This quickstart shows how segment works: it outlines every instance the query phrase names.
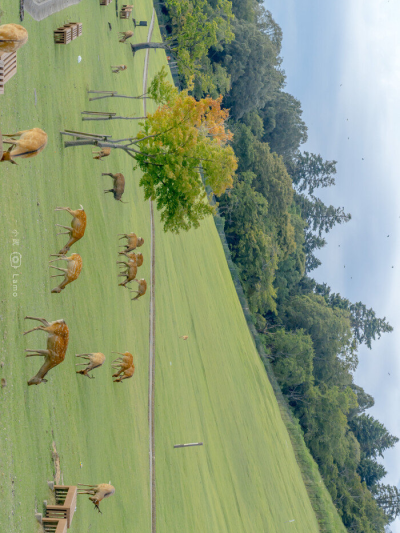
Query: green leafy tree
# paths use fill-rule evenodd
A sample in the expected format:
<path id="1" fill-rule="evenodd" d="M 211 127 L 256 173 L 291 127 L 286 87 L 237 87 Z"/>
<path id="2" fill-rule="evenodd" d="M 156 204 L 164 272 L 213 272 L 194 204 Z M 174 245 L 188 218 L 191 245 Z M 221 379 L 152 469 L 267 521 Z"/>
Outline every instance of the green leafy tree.
<path id="1" fill-rule="evenodd" d="M 369 415 L 364 413 L 349 421 L 349 425 L 355 436 L 360 444 L 361 449 L 367 458 L 376 458 L 378 455 L 382 457 L 385 450 L 394 446 L 399 440 L 398 438 L 390 434 L 383 424 Z"/>
<path id="2" fill-rule="evenodd" d="M 256 109 L 261 109 L 284 84 L 284 75 L 280 68 L 281 59 L 279 58 L 280 48 L 280 36 L 275 37 L 268 31 L 261 28 L 255 23 L 248 22 L 244 20 L 235 20 L 232 28 L 236 38 L 224 47 L 222 51 L 213 54 L 213 60 L 225 67 L 231 78 L 231 89 L 224 99 L 224 105 L 229 108 L 233 117 L 238 120 L 246 113 Z"/>
<path id="3" fill-rule="evenodd" d="M 367 457 L 363 457 L 360 461 L 357 471 L 361 478 L 361 480 L 365 482 L 369 489 L 372 489 L 382 478 L 386 476 L 387 472 L 383 466 L 373 459 Z"/>
<path id="4" fill-rule="evenodd" d="M 288 170 L 296 190 L 300 193 L 306 191 L 308 195 L 312 195 L 315 189 L 328 187 L 335 184 L 334 176 L 336 173 L 336 161 L 324 161 L 320 155 L 313 154 L 306 151 L 302 153 L 298 152 L 295 157 L 288 166 Z"/>
<path id="5" fill-rule="evenodd" d="M 264 135 L 262 140 L 270 145 L 271 150 L 281 155 L 287 165 L 293 158 L 298 151 L 300 145 L 306 142 L 308 137 L 307 132 L 307 127 L 302 118 L 301 102 L 285 91 L 278 91 L 273 96 L 259 112 L 264 124 Z"/>
<path id="6" fill-rule="evenodd" d="M 163 68 L 150 85 L 148 94 L 159 106 L 155 112 L 148 115 L 139 134 L 135 137 L 114 141 L 101 141 L 97 139 L 80 140 L 64 144 L 67 146 L 76 146 L 90 144 L 122 150 L 134 160 L 143 173 L 140 183 L 144 190 L 145 199 L 151 199 L 156 202 L 165 230 L 177 233 L 181 230 L 187 231 L 192 227 L 196 228 L 204 217 L 213 213 L 214 209 L 209 205 L 200 175 L 201 167 L 206 177 L 206 185 L 210 186 L 216 194 L 222 194 L 233 182 L 233 177 L 237 164 L 232 147 L 228 144 L 233 136 L 224 126 L 229 113 L 221 108 L 221 99 L 215 101 L 210 97 L 197 101 L 185 91 L 180 92 L 165 79 L 166 73 Z"/>
<path id="7" fill-rule="evenodd" d="M 400 491 L 394 486 L 379 484 L 375 486 L 373 493 L 376 501 L 379 506 L 383 511 L 388 518 L 389 522 L 392 522 L 396 517 L 400 515 Z"/>
<path id="8" fill-rule="evenodd" d="M 169 12 L 171 33 L 162 43 L 146 42 L 130 45 L 134 54 L 143 49 L 152 49 L 161 48 L 174 55 L 177 62 L 180 74 L 187 84 L 195 74 L 199 83 L 204 86 L 204 90 L 213 86 L 209 71 L 203 72 L 203 61 L 211 47 L 231 42 L 234 37 L 231 28 L 233 18 L 231 1 L 227 0 L 216 0 L 213 7 L 205 0 L 165 0 Z"/>

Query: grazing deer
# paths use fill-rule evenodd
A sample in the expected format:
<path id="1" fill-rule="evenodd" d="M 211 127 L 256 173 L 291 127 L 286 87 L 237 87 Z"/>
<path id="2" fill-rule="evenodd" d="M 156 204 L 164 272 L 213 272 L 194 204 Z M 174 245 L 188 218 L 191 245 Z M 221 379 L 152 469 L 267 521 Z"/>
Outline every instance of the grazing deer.
<path id="1" fill-rule="evenodd" d="M 6 24 L 0 26 L 0 55 L 3 53 L 11 53 L 16 51 L 20 48 L 27 42 L 28 38 L 28 33 L 25 28 L 18 24 Z"/>
<path id="2" fill-rule="evenodd" d="M 115 493 L 115 488 L 110 484 L 88 485 L 78 483 L 78 485 L 87 488 L 82 489 L 78 489 L 78 494 L 90 494 L 93 496 L 88 499 L 93 502 L 96 509 L 101 513 L 99 507 L 99 503 L 105 498 L 109 497 Z"/>
<path id="3" fill-rule="evenodd" d="M 119 255 L 124 255 L 129 259 L 135 260 L 136 258 L 137 267 L 138 267 L 142 266 L 143 262 L 143 255 L 144 254 L 140 253 L 135 254 L 134 252 L 129 252 L 123 251 L 118 254 Z"/>
<path id="4" fill-rule="evenodd" d="M 10 144 L 8 151 L 4 152 L 0 161 L 8 161 L 13 164 L 17 164 L 14 158 L 28 158 L 36 156 L 38 154 L 46 147 L 48 138 L 47 134 L 39 128 L 34 128 L 30 130 L 23 130 L 11 135 L 3 135 L 3 137 L 15 137 L 20 136 L 19 140 L 12 139 L 8 141 L 3 140 L 3 144 Z"/>
<path id="5" fill-rule="evenodd" d="M 62 276 L 64 275 L 64 279 L 59 286 L 51 290 L 51 293 L 59 293 L 70 283 L 78 278 L 82 269 L 82 260 L 80 255 L 74 252 L 69 258 L 64 255 L 58 254 L 52 254 L 51 256 L 58 258 L 48 262 L 50 263 L 61 260 L 66 260 L 68 263 L 67 268 L 61 268 L 50 265 L 50 267 L 61 271 L 66 274 L 62 274 L 51 276 L 52 278 Z"/>
<path id="6" fill-rule="evenodd" d="M 87 363 L 76 363 L 76 366 L 86 366 L 86 368 L 82 370 L 77 371 L 76 373 L 86 376 L 91 379 L 95 377 L 88 374 L 92 370 L 101 366 L 102 366 L 105 360 L 105 355 L 99 352 L 97 353 L 91 353 L 77 354 L 76 357 L 80 357 L 84 359 L 88 359 L 90 361 Z"/>
<path id="7" fill-rule="evenodd" d="M 119 41 L 121 43 L 125 43 L 126 40 L 130 38 L 134 35 L 134 32 L 132 31 L 127 31 L 125 32 L 120 32 L 118 33 L 123 36 L 122 37 Z M 125 10 L 126 12 L 126 9 Z"/>
<path id="8" fill-rule="evenodd" d="M 128 379 L 128 378 L 132 377 L 135 369 L 133 362 L 133 355 L 129 352 L 122 353 L 116 352 L 111 352 L 123 356 L 113 361 L 112 367 L 120 370 L 111 377 L 120 378 L 113 381 L 115 382 L 120 382 L 124 379 Z"/>
<path id="9" fill-rule="evenodd" d="M 92 150 L 92 154 L 98 154 L 94 156 L 93 159 L 96 159 L 102 161 L 102 158 L 105 157 L 109 156 L 111 153 L 111 148 L 101 148 L 100 151 L 96 151 Z"/>
<path id="10" fill-rule="evenodd" d="M 119 234 L 117 235 L 122 235 L 119 240 L 125 238 L 129 241 L 126 245 L 122 245 L 120 246 L 125 247 L 125 252 L 130 252 L 137 248 L 137 247 L 141 247 L 144 243 L 144 239 L 140 237 L 137 237 L 135 233 L 131 233 L 129 234 Z"/>
<path id="11" fill-rule="evenodd" d="M 120 65 L 118 66 L 111 66 L 112 69 L 115 69 L 111 71 L 114 73 L 120 73 L 118 72 L 123 71 L 127 69 L 127 66 L 125 65 Z"/>
<path id="12" fill-rule="evenodd" d="M 56 235 L 68 234 L 70 235 L 70 239 L 66 245 L 60 250 L 59 255 L 65 255 L 73 244 L 82 238 L 85 232 L 87 219 L 86 218 L 86 214 L 84 210 L 82 205 L 80 205 L 81 209 L 72 210 L 68 207 L 57 207 L 54 211 L 60 211 L 64 210 L 69 212 L 73 218 L 71 222 L 71 227 L 65 226 L 58 224 L 55 225 L 68 230 L 65 232 L 61 232 Z"/>
<path id="13" fill-rule="evenodd" d="M 121 200 L 121 198 L 124 192 L 125 188 L 125 179 L 123 175 L 124 174 L 118 173 L 114 174 L 108 173 L 102 173 L 102 176 L 110 176 L 114 181 L 114 185 L 112 189 L 108 190 L 104 190 L 104 193 L 107 193 L 112 192 L 114 196 L 114 199 L 123 203 L 127 203 Z"/>
<path id="14" fill-rule="evenodd" d="M 47 350 L 29 350 L 27 349 L 24 351 L 29 352 L 26 357 L 36 356 L 38 355 L 45 356 L 45 361 L 44 363 L 36 375 L 28 381 L 28 385 L 37 385 L 48 381 L 44 378 L 49 371 L 56 366 L 64 361 L 69 339 L 69 330 L 67 325 L 63 319 L 57 320 L 53 322 L 48 322 L 46 319 L 27 316 L 24 318 L 40 321 L 43 325 L 32 329 L 23 333 L 25 335 L 33 331 L 40 330 L 48 333 L 47 346 Z"/>
<path id="15" fill-rule="evenodd" d="M 178 337 L 181 338 L 184 340 L 187 340 L 188 339 L 188 335 L 185 335 Z"/>
<path id="16" fill-rule="evenodd" d="M 147 284 L 144 278 L 139 280 L 135 279 L 132 281 L 136 281 L 137 282 L 139 286 L 137 291 L 135 291 L 131 289 L 131 292 L 135 292 L 137 293 L 136 297 L 132 298 L 132 300 L 136 300 L 145 294 L 147 289 Z"/>
<path id="17" fill-rule="evenodd" d="M 137 266 L 136 257 L 133 259 L 129 259 L 128 263 L 123 261 L 120 261 L 116 263 L 118 264 L 122 264 L 127 266 L 127 268 L 125 272 L 121 272 L 117 277 L 126 276 L 126 280 L 118 285 L 126 287 L 126 284 L 135 279 L 137 272 Z"/>

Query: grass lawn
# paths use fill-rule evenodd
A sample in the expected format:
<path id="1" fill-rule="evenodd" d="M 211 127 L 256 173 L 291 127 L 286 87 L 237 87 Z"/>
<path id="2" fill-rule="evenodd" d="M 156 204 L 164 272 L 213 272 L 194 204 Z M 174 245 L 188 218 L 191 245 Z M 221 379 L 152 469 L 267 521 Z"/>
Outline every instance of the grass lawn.
<path id="1" fill-rule="evenodd" d="M 65 484 L 109 482 L 116 486 L 116 495 L 101 503 L 102 515 L 97 515 L 87 497 L 80 496 L 71 530 L 85 533 L 150 532 L 150 516 L 147 402 L 148 378 L 149 295 L 131 303 L 128 291 L 117 286 L 117 233 L 134 231 L 144 238 L 144 264 L 138 273 L 149 280 L 150 240 L 149 208 L 138 185 L 140 174 L 133 172 L 130 157 L 116 151 L 102 162 L 91 159 L 91 147 L 64 148 L 59 131 L 65 129 L 111 134 L 115 140 L 138 130 L 135 121 L 81 122 L 82 110 L 115 111 L 119 115 L 142 115 L 142 102 L 119 99 L 88 102 L 87 89 L 117 90 L 122 94 L 141 95 L 144 51 L 132 56 L 129 45 L 118 44 L 117 32 L 132 28 L 132 21 L 116 19 L 115 2 L 105 8 L 87 0 L 37 23 L 26 13 L 23 25 L 29 30 L 29 41 L 18 53 L 18 73 L 6 86 L 5 95 L 0 96 L 0 129 L 4 134 L 39 126 L 49 134 L 48 147 L 34 159 L 0 165 L 1 182 L 0 213 L 2 252 L 0 256 L 0 361 L 4 362 L 0 375 L 8 383 L 0 392 L 0 530 L 9 533 L 39 530 L 33 515 L 51 495 L 45 482 L 53 477 L 51 445 L 55 439 Z M 165 234 L 156 218 L 156 457 L 158 533 L 253 533 L 318 532 L 318 527 L 277 403 L 248 331 L 212 219 L 206 220 L 198 230 L 177 236 Z M 81 253 L 84 265 L 80 278 L 58 295 L 49 292 L 56 284 L 49 278 L 48 255 L 60 251 L 68 236 L 56 236 L 55 223 L 66 225 L 71 221 L 67 212 L 55 212 L 54 207 L 83 205 L 89 219 L 86 234 L 71 250 Z M 22 337 L 22 332 L 38 325 L 24 319 L 24 315 L 43 316 L 48 320 L 65 319 L 70 329 L 70 342 L 65 363 L 50 372 L 48 384 L 28 387 L 27 382 L 41 366 L 40 358 L 24 358 L 24 348 L 45 348 L 46 335 L 39 331 Z M 136 365 L 135 377 L 121 385 L 111 382 L 111 351 L 133 351 Z M 102 351 L 108 360 L 91 381 L 75 373 L 75 353 Z M 54 45 L 52 31 L 69 20 L 83 22 L 83 35 L 67 46 Z M 100 172 L 123 172 L 126 179 L 125 206 L 102 192 L 112 181 Z M 163 51 L 151 51 L 149 67 L 150 79 L 167 60 Z M 135 5 L 134 18 L 151 21 L 152 3 L 142 0 Z M 2 23 L 18 22 L 18 5 L 6 0 Z M 14 250 L 22 254 L 22 267 L 12 270 L 9 257 Z M 204 441 L 203 447 L 174 450 L 174 443 Z M 113 76 L 109 65 L 128 64 L 128 70 Z M 137 28 L 134 41 L 146 40 L 147 28 Z M 13 230 L 18 232 L 19 245 L 13 244 Z M 17 290 L 13 290 L 12 274 L 17 274 Z M 177 336 L 190 335 L 186 343 Z M 153 41 L 160 34 L 156 26 Z"/>

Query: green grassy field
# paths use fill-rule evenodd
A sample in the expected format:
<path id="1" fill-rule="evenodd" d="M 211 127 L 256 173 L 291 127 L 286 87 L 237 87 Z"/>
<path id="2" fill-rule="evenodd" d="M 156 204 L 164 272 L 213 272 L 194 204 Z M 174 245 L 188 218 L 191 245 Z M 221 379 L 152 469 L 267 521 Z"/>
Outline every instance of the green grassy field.
<path id="1" fill-rule="evenodd" d="M 82 110 L 109 110 L 124 115 L 143 114 L 141 102 L 124 100 L 88 102 L 87 89 L 116 90 L 123 94 L 141 94 L 144 52 L 132 57 L 129 46 L 118 43 L 116 32 L 132 28 L 132 22 L 116 19 L 115 2 L 105 8 L 87 0 L 37 23 L 26 13 L 24 25 L 30 33 L 27 45 L 18 52 L 18 73 L 6 86 L 6 94 L 0 97 L 0 128 L 4 134 L 37 126 L 48 132 L 50 142 L 43 153 L 16 166 L 5 163 L 0 166 L 1 189 L 0 210 L 2 252 L 0 256 L 0 361 L 4 361 L 0 376 L 8 381 L 0 394 L 0 530 L 9 533 L 38 530 L 33 514 L 51 494 L 45 482 L 53 477 L 51 445 L 55 439 L 65 484 L 113 482 L 117 494 L 101 504 L 101 517 L 86 498 L 81 495 L 71 531 L 103 533 L 137 531 L 150 532 L 150 513 L 147 403 L 148 383 L 149 294 L 132 303 L 128 292 L 117 286 L 117 233 L 133 231 L 144 237 L 144 263 L 138 274 L 149 280 L 150 238 L 149 208 L 138 185 L 139 174 L 132 171 L 132 162 L 125 154 L 114 152 L 102 162 L 91 159 L 91 147 L 64 148 L 59 132 L 65 128 L 123 137 L 137 131 L 137 124 L 129 121 L 81 122 Z M 157 220 L 156 235 L 156 436 L 157 518 L 158 533 L 251 533 L 318 532 L 318 526 L 276 400 L 247 329 L 213 221 L 209 219 L 197 230 L 181 236 L 165 235 Z M 68 237 L 56 235 L 55 223 L 68 225 L 71 216 L 53 210 L 58 205 L 74 208 L 83 203 L 89 221 L 85 237 L 71 249 L 81 254 L 85 266 L 79 279 L 59 294 L 50 294 L 53 285 L 47 263 L 49 254 L 59 251 Z M 64 318 L 70 329 L 70 342 L 65 362 L 49 374 L 49 383 L 30 387 L 26 383 L 40 368 L 41 358 L 24 358 L 24 348 L 45 348 L 46 335 L 38 331 L 23 337 L 22 332 L 37 325 L 24 319 L 24 315 L 43 316 L 50 320 Z M 136 367 L 134 378 L 121 385 L 112 383 L 110 364 L 113 351 L 133 351 Z M 91 382 L 74 373 L 75 353 L 103 351 L 108 359 Z M 71 19 L 83 22 L 83 35 L 67 46 L 53 45 L 52 30 Z M 125 205 L 102 193 L 112 182 L 100 172 L 123 172 L 126 178 Z M 166 62 L 164 51 L 150 52 L 149 78 Z M 151 1 L 135 4 L 134 18 L 151 21 Z M 2 22 L 18 22 L 17 6 L 6 0 Z M 22 254 L 22 266 L 17 270 L 11 269 L 9 257 L 14 250 Z M 203 441 L 204 447 L 173 450 L 175 443 Z M 113 76 L 109 65 L 128 64 L 128 70 Z M 137 28 L 135 42 L 146 40 L 147 28 Z M 17 291 L 13 290 L 12 274 L 18 273 Z M 18 232 L 19 245 L 13 244 L 13 229 Z M 189 334 L 187 343 L 177 336 Z M 156 27 L 153 40 L 159 35 Z"/>

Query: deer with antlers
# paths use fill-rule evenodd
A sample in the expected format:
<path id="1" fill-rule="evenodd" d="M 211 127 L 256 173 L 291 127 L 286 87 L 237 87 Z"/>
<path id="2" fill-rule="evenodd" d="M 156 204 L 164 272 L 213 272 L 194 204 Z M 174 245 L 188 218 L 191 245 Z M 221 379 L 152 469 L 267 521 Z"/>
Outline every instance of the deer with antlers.
<path id="1" fill-rule="evenodd" d="M 47 146 L 48 137 L 46 133 L 39 128 L 34 128 L 29 130 L 23 130 L 16 133 L 7 135 L 3 134 L 3 137 L 10 137 L 11 139 L 7 141 L 3 139 L 3 144 L 9 144 L 11 145 L 7 151 L 3 153 L 0 162 L 8 161 L 13 164 L 17 164 L 15 160 L 17 158 L 21 158 L 21 159 L 34 157 L 42 151 Z M 20 137 L 17 141 L 14 137 Z"/>
<path id="2" fill-rule="evenodd" d="M 124 32 L 119 32 L 119 34 L 123 37 L 118 41 L 121 43 L 125 43 L 126 40 L 130 38 L 134 35 L 134 32 L 132 31 L 128 31 Z M 125 7 L 125 11 L 127 11 L 126 9 Z"/>
<path id="3" fill-rule="evenodd" d="M 117 354 L 123 356 L 113 361 L 112 368 L 119 369 L 112 377 L 118 378 L 113 382 L 121 382 L 125 379 L 130 379 L 133 375 L 135 370 L 135 366 L 133 363 L 133 355 L 129 352 L 120 353 L 118 352 L 111 352 Z"/>
<path id="4" fill-rule="evenodd" d="M 0 25 L 0 55 L 4 53 L 11 53 L 16 51 L 20 48 L 27 42 L 28 38 L 28 33 L 26 29 L 22 26 L 18 24 L 9 23 L 11 24 Z"/>
<path id="5" fill-rule="evenodd" d="M 39 321 L 44 325 L 33 328 L 23 333 L 25 335 L 33 331 L 45 331 L 48 335 L 46 350 L 32 350 L 26 349 L 27 354 L 26 357 L 37 356 L 44 356 L 45 360 L 44 363 L 35 376 L 28 381 L 28 385 L 37 385 L 41 383 L 46 383 L 48 379 L 44 379 L 47 374 L 50 370 L 64 361 L 69 339 L 69 330 L 67 325 L 63 319 L 60 319 L 53 322 L 48 322 L 46 319 L 27 316 L 24 318 Z"/>
<path id="6" fill-rule="evenodd" d="M 135 279 L 132 281 L 135 281 L 139 284 L 137 292 L 131 289 L 131 292 L 134 292 L 138 294 L 133 298 L 130 300 L 136 300 L 145 294 L 147 289 L 147 284 L 144 278 L 139 280 Z"/>
<path id="7" fill-rule="evenodd" d="M 119 240 L 126 238 L 128 242 L 124 245 L 120 246 L 125 248 L 125 252 L 130 252 L 134 250 L 138 247 L 141 247 L 144 243 L 144 239 L 140 237 L 136 237 L 138 236 L 133 232 L 129 234 L 119 234 L 117 235 L 122 235 Z"/>
<path id="8" fill-rule="evenodd" d="M 102 158 L 105 157 L 109 156 L 111 153 L 111 148 L 109 148 L 105 147 L 107 148 L 102 148 L 98 151 L 96 151 L 92 150 L 92 155 L 95 154 L 93 158 L 94 159 L 96 159 L 102 161 Z"/>
<path id="9" fill-rule="evenodd" d="M 112 192 L 115 200 L 120 201 L 125 204 L 121 199 L 125 189 L 125 179 L 123 175 L 124 174 L 118 173 L 114 174 L 108 173 L 102 173 L 102 176 L 109 176 L 113 179 L 114 183 L 113 184 L 113 188 L 109 190 L 104 190 L 104 193 L 108 193 Z"/>
<path id="10" fill-rule="evenodd" d="M 105 355 L 99 352 L 97 353 L 92 353 L 76 354 L 76 358 L 77 357 L 89 360 L 87 363 L 76 363 L 76 366 L 86 366 L 86 368 L 82 370 L 79 370 L 75 373 L 83 375 L 91 379 L 92 379 L 96 376 L 89 375 L 89 372 L 103 365 L 105 359 Z"/>
<path id="11" fill-rule="evenodd" d="M 56 257 L 58 258 L 50 261 L 48 262 L 50 263 L 57 261 L 62 260 L 68 261 L 67 268 L 61 268 L 51 265 L 50 267 L 58 270 L 64 272 L 64 274 L 57 274 L 50 277 L 55 277 L 64 276 L 64 280 L 60 284 L 59 286 L 51 290 L 51 293 L 59 293 L 70 283 L 76 280 L 79 276 L 82 269 L 82 259 L 80 255 L 74 252 L 70 257 L 60 254 L 52 254 L 51 257 Z"/>
<path id="12" fill-rule="evenodd" d="M 95 507 L 100 514 L 99 504 L 103 499 L 109 497 L 115 493 L 115 487 L 110 484 L 105 483 L 96 485 L 87 485 L 78 483 L 78 485 L 87 488 L 78 489 L 78 494 L 90 494 L 93 496 L 88 499 L 93 502 Z"/>
<path id="13" fill-rule="evenodd" d="M 65 226 L 58 224 L 55 225 L 67 230 L 66 232 L 62 232 L 57 234 L 58 235 L 67 234 L 71 236 L 67 244 L 60 250 L 59 255 L 65 255 L 73 244 L 82 238 L 85 232 L 87 219 L 86 218 L 86 214 L 84 210 L 82 205 L 80 205 L 81 209 L 73 210 L 68 207 L 57 207 L 54 211 L 60 211 L 64 210 L 68 212 L 73 218 L 71 222 L 71 226 Z"/>

